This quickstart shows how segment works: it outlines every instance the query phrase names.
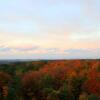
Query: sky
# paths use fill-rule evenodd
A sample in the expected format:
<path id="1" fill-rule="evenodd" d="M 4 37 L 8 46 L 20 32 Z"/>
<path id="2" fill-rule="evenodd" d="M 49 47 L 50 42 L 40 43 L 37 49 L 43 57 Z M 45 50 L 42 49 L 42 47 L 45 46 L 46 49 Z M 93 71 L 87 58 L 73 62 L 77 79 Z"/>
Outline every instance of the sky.
<path id="1" fill-rule="evenodd" d="M 84 59 L 93 59 L 100 58 L 100 0 L 0 0 L 0 59 L 74 59 Z"/>

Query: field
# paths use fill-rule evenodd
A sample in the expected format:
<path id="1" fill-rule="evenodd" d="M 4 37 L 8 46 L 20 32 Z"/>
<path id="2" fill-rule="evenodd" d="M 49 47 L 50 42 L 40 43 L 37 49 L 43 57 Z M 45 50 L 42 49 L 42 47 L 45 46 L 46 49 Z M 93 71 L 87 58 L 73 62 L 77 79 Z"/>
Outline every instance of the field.
<path id="1" fill-rule="evenodd" d="M 37 61 L 17 62 L 13 62 L 4 64 L 4 63 L 0 65 L 0 100 L 100 100 L 100 60 L 45 60 L 41 61 Z"/>

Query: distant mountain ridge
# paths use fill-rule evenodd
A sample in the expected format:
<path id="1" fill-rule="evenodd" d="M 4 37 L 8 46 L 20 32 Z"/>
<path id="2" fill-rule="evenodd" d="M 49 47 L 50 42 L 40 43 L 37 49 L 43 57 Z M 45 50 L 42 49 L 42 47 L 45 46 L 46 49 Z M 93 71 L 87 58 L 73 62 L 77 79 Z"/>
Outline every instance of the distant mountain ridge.
<path id="1" fill-rule="evenodd" d="M 10 60 L 12 59 L 8 60 L 0 60 L 0 64 L 8 64 L 12 63 L 21 62 L 33 61 L 34 60 L 24 59 L 18 59 Z"/>
<path id="2" fill-rule="evenodd" d="M 47 61 L 45 60 L 49 61 L 48 60 L 50 61 L 55 60 L 59 61 L 64 60 L 99 60 L 100 62 L 100 59 L 2 59 L 4 60 L 0 60 L 0 65 L 3 64 L 8 64 L 12 63 L 23 62 L 36 61 Z"/>

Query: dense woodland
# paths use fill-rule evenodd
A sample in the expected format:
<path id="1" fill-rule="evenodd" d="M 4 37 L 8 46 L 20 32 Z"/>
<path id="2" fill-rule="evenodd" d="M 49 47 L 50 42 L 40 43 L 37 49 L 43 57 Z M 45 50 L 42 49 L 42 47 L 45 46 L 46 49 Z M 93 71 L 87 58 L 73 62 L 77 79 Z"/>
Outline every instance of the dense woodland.
<path id="1" fill-rule="evenodd" d="M 100 100 L 100 60 L 53 60 L 51 61 L 47 60 L 49 61 L 36 61 L 24 62 L 5 64 L 1 64 L 0 67 L 0 100 Z"/>

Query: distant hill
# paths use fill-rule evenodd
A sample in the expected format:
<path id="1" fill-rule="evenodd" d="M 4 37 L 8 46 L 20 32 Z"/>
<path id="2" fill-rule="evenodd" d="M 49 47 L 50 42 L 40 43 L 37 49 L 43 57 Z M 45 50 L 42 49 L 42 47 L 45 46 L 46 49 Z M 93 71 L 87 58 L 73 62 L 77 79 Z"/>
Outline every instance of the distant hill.
<path id="1" fill-rule="evenodd" d="M 12 63 L 21 62 L 33 61 L 34 60 L 24 59 L 15 59 L 13 60 L 0 60 L 0 64 L 8 64 Z"/>

